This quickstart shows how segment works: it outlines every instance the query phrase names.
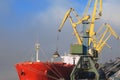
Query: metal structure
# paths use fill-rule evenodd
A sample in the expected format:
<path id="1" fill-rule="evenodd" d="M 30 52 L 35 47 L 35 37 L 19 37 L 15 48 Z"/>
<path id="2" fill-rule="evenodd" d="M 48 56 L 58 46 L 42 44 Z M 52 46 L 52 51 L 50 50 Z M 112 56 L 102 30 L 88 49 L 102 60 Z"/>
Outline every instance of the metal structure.
<path id="1" fill-rule="evenodd" d="M 107 45 L 110 49 L 110 47 L 107 43 L 107 42 L 110 37 L 110 36 L 114 36 L 115 38 L 119 39 L 119 37 L 109 24 L 105 23 L 103 27 L 107 28 L 106 29 L 104 32 L 100 34 L 100 38 L 97 38 L 97 34 L 98 33 L 104 28 L 101 28 L 96 32 L 94 31 L 95 23 L 96 20 L 100 19 L 100 18 L 102 15 L 102 0 L 88 0 L 88 5 L 87 5 L 84 13 L 82 18 L 80 18 L 78 14 L 77 14 L 73 8 L 70 8 L 66 13 L 58 30 L 60 33 L 67 19 L 69 18 L 71 24 L 76 38 L 78 43 L 79 44 L 75 44 L 71 45 L 71 49 L 70 53 L 73 55 L 79 55 L 80 57 L 80 58 L 77 64 L 74 68 L 70 76 L 71 80 L 78 80 L 83 79 L 94 80 L 98 80 L 103 79 L 105 80 L 105 76 L 104 78 L 102 77 L 101 79 L 101 76 L 103 76 L 105 75 L 101 73 L 105 73 L 101 70 L 99 70 L 99 64 L 97 62 L 99 54 L 97 53 L 100 53 L 105 45 Z M 78 34 L 77 27 L 82 24 L 83 26 L 83 34 L 85 35 L 81 36 L 80 36 L 79 32 Z M 94 4 L 92 12 L 92 15 L 89 15 L 88 13 L 90 7 L 91 9 L 90 5 L 91 5 Z M 72 16 L 71 17 L 72 12 L 77 21 L 78 22 L 74 22 Z"/>
<path id="2" fill-rule="evenodd" d="M 105 69 L 106 77 L 109 78 L 111 80 L 111 79 L 114 80 L 119 80 L 120 78 L 120 58 L 118 57 L 119 58 L 115 58 L 117 59 L 113 61 L 113 60 L 104 64 L 103 67 L 104 71 Z M 118 78 L 119 79 L 114 79 L 114 78 Z"/>

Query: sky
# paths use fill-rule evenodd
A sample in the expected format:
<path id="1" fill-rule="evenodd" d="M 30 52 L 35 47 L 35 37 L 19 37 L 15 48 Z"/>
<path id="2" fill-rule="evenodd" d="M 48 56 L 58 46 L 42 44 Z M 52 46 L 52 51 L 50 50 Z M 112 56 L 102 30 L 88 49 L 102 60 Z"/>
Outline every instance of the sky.
<path id="1" fill-rule="evenodd" d="M 72 33 L 73 32 L 71 27 L 67 27 L 71 25 L 66 23 L 61 33 L 58 33 L 58 28 L 66 11 L 71 7 L 75 9 L 81 16 L 84 8 L 85 8 L 86 2 L 88 0 L 0 0 L 0 80 L 19 80 L 17 74 L 15 67 L 15 64 L 19 62 L 25 61 L 29 61 L 33 59 L 34 59 L 35 53 L 35 49 L 34 45 L 37 40 L 40 44 L 40 53 L 39 57 L 41 61 L 48 61 L 52 55 L 56 50 L 56 45 L 62 56 L 64 52 L 69 52 L 69 47 L 71 43 L 75 42 L 75 38 Z M 120 35 L 120 11 L 119 9 L 120 5 L 120 0 L 104 0 L 103 3 L 103 15 L 100 22 L 97 24 L 108 23 L 109 23 L 116 32 Z M 112 36 L 108 42 L 112 47 L 112 49 L 110 49 L 106 47 L 104 48 L 101 55 L 100 56 L 100 61 L 102 62 L 107 61 L 111 59 L 115 59 L 116 57 L 120 57 L 120 53 L 119 55 L 120 49 L 120 41 L 116 40 Z M 59 40 L 57 40 L 57 36 L 59 36 Z"/>

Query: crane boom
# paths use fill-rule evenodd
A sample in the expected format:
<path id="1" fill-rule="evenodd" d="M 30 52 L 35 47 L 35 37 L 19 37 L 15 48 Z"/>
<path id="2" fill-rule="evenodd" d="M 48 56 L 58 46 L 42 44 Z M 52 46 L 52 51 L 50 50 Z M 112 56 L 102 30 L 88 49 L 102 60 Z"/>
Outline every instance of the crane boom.
<path id="1" fill-rule="evenodd" d="M 100 53 L 104 46 L 107 45 L 109 48 L 110 46 L 106 43 L 111 36 L 113 36 L 117 39 L 120 39 L 120 38 L 112 28 L 109 24 L 105 23 L 104 25 L 106 28 L 106 29 L 102 34 L 98 42 L 94 43 L 94 47 L 98 52 L 99 53 Z M 103 27 L 102 25 L 99 31 L 100 31 L 104 28 Z"/>
<path id="2" fill-rule="evenodd" d="M 88 5 L 87 5 L 84 13 L 82 18 L 80 18 L 74 10 L 73 8 L 70 8 L 66 13 L 58 30 L 60 32 L 64 25 L 67 19 L 69 18 L 73 30 L 78 43 L 79 44 L 75 44 L 71 45 L 71 47 L 70 54 L 75 55 L 81 56 L 80 57 L 77 63 L 73 69 L 70 75 L 70 80 L 81 80 L 79 79 L 101 80 L 100 76 L 103 74 L 99 73 L 98 68 L 99 66 L 97 62 L 99 57 L 99 54 L 102 50 L 105 45 L 111 48 L 107 43 L 107 42 L 111 36 L 113 36 L 118 39 L 120 39 L 120 38 L 112 28 L 109 24 L 105 23 L 105 24 L 101 26 L 97 33 L 94 31 L 95 25 L 95 21 L 101 17 L 102 15 L 102 0 L 88 0 Z M 83 24 L 83 29 L 82 34 L 83 32 L 83 37 L 81 37 L 77 30 L 77 26 L 81 25 L 79 24 Z M 89 11 L 89 9 L 92 3 L 93 3 L 93 9 L 91 15 L 93 16 L 88 15 Z M 98 39 L 97 40 L 97 36 L 99 32 L 100 34 Z M 72 18 L 71 12 L 73 13 L 73 17 L 75 17 L 76 18 Z M 85 73 L 83 75 L 84 77 L 80 76 L 83 74 L 81 73 Z M 76 19 L 77 20 L 76 22 L 72 19 Z M 103 33 L 100 33 L 101 31 Z M 106 78 L 102 79 L 105 80 L 105 79 Z M 102 29 L 105 28 L 104 30 Z M 88 28 L 87 26 L 88 24 Z"/>
<path id="3" fill-rule="evenodd" d="M 83 16 L 87 16 L 86 15 L 88 12 L 88 10 L 90 7 L 92 0 L 88 0 L 88 3 L 84 12 Z"/>
<path id="4" fill-rule="evenodd" d="M 119 37 L 111 27 L 110 25 L 106 23 L 107 24 L 105 24 L 100 28 L 98 32 L 100 32 L 104 27 L 105 25 L 106 27 L 106 31 L 105 29 L 104 33 L 101 34 L 99 41 L 96 39 L 96 32 L 94 30 L 95 22 L 97 18 L 97 14 L 99 17 L 102 16 L 102 0 L 93 0 L 89 0 L 88 5 L 86 7 L 84 14 L 82 18 L 79 17 L 73 8 L 70 8 L 66 13 L 58 30 L 60 32 L 64 25 L 67 19 L 69 18 L 71 24 L 77 40 L 78 42 L 78 44 L 82 45 L 83 43 L 82 39 L 79 34 L 76 28 L 78 25 L 82 24 L 83 21 L 88 21 L 88 19 L 89 21 L 89 25 L 90 23 L 88 32 L 89 34 L 89 39 L 88 43 L 89 41 L 88 45 L 90 46 L 91 43 L 93 43 L 93 46 L 92 47 L 99 52 L 102 50 L 105 45 L 108 45 L 106 46 L 111 47 L 106 43 L 107 41 L 110 37 L 110 36 L 114 36 L 115 38 L 120 39 Z M 91 20 L 90 21 L 89 18 L 90 20 L 90 15 L 87 15 L 88 9 L 89 11 L 90 6 L 92 3 L 92 1 L 94 1 L 94 4 L 92 14 Z M 71 16 L 71 12 L 73 12 L 73 14 L 77 20 L 77 22 L 74 22 Z M 98 10 L 100 12 L 97 12 L 97 8 Z M 99 10 L 98 8 L 99 6 Z"/>
<path id="5" fill-rule="evenodd" d="M 73 10 L 73 8 L 70 8 L 66 13 L 65 15 L 59 28 L 58 31 L 61 32 L 61 30 L 67 19 L 70 14 Z"/>
<path id="6" fill-rule="evenodd" d="M 112 48 L 108 46 L 107 43 L 106 43 L 109 38 L 110 38 L 111 34 L 109 34 L 107 38 L 102 42 L 101 41 L 101 45 L 99 45 L 96 49 L 98 52 L 99 54 L 105 45 L 106 45 L 110 48 Z"/>
<path id="7" fill-rule="evenodd" d="M 92 17 L 89 30 L 89 36 L 92 37 L 94 34 L 95 36 L 94 28 L 94 24 L 96 16 L 96 12 L 97 8 L 98 0 L 95 0 L 94 9 L 93 10 Z M 92 40 L 90 37 L 89 42 L 89 46 Z"/>
<path id="8" fill-rule="evenodd" d="M 82 40 L 76 28 L 76 27 L 82 23 L 84 21 L 89 19 L 91 17 L 88 15 L 86 16 L 80 19 L 80 18 L 74 10 L 75 9 L 70 8 L 66 13 L 59 28 L 58 31 L 61 32 L 61 30 L 63 27 L 68 17 L 69 19 L 71 24 L 76 37 L 78 42 L 78 44 L 82 45 Z M 77 19 L 78 21 L 77 22 L 73 22 L 72 17 L 70 15 L 72 11 L 73 13 Z"/>
<path id="9" fill-rule="evenodd" d="M 71 24 L 74 31 L 76 37 L 78 41 L 78 44 L 82 45 L 82 40 L 76 28 L 77 26 L 78 25 L 82 23 L 84 21 L 89 19 L 91 17 L 87 16 L 83 18 L 82 19 L 75 23 L 73 22 L 72 17 L 69 17 L 70 21 Z"/>
<path id="10" fill-rule="evenodd" d="M 91 37 L 95 35 L 94 26 L 96 25 L 94 24 L 96 19 L 97 19 L 97 11 L 96 13 L 98 4 L 99 2 L 99 16 L 102 16 L 102 0 L 97 1 L 99 0 L 95 0 L 94 4 L 94 8 L 93 9 L 91 22 L 89 28 L 89 36 Z M 89 41 L 89 46 L 91 44 L 92 40 L 92 38 L 90 38 Z"/>
<path id="11" fill-rule="evenodd" d="M 105 23 L 105 24 L 109 29 L 109 30 L 116 39 L 120 39 L 120 38 L 117 34 L 112 28 L 109 24 Z"/>
<path id="12" fill-rule="evenodd" d="M 100 0 L 100 5 L 99 12 L 99 16 L 102 16 L 102 0 Z"/>

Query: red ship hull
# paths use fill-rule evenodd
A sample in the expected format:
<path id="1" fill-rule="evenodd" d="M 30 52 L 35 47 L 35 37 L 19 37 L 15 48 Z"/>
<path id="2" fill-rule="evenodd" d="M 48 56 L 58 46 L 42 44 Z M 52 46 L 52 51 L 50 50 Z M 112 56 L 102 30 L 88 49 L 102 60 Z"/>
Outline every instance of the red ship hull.
<path id="1" fill-rule="evenodd" d="M 62 79 L 66 80 L 70 80 L 70 73 L 71 73 L 74 66 L 75 65 L 72 65 L 60 62 L 22 62 L 24 63 L 20 63 L 16 64 L 16 67 L 19 77 L 20 80 L 58 80 Z"/>

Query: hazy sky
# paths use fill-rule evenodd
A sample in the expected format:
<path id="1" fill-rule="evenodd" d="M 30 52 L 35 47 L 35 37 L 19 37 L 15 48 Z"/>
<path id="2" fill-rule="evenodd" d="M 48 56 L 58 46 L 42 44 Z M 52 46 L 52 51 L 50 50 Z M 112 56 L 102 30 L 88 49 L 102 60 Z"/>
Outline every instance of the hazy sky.
<path id="1" fill-rule="evenodd" d="M 70 43 L 74 42 L 76 40 L 75 39 L 72 34 L 72 28 L 66 25 L 63 29 L 61 33 L 57 32 L 58 27 L 65 13 L 68 9 L 72 7 L 81 15 L 85 6 L 87 0 L 0 0 L 0 80 L 18 80 L 18 78 L 14 65 L 19 62 L 32 60 L 35 54 L 34 45 L 37 40 L 40 42 L 41 48 L 40 55 L 40 59 L 44 61 L 50 60 L 51 55 L 56 51 L 56 46 L 60 46 L 58 48 L 61 54 L 63 53 L 61 52 L 68 52 Z M 110 24 L 116 32 L 120 35 L 120 9 L 120 0 L 104 0 L 103 3 L 103 15 L 101 20 L 99 24 L 103 23 L 101 22 L 106 22 Z M 100 58 L 102 62 L 106 61 L 110 59 L 113 59 L 120 56 L 120 41 L 116 40 L 112 37 L 111 38 L 108 42 L 112 47 L 112 50 L 106 47 L 103 50 Z M 56 40 L 59 33 L 59 41 Z"/>

